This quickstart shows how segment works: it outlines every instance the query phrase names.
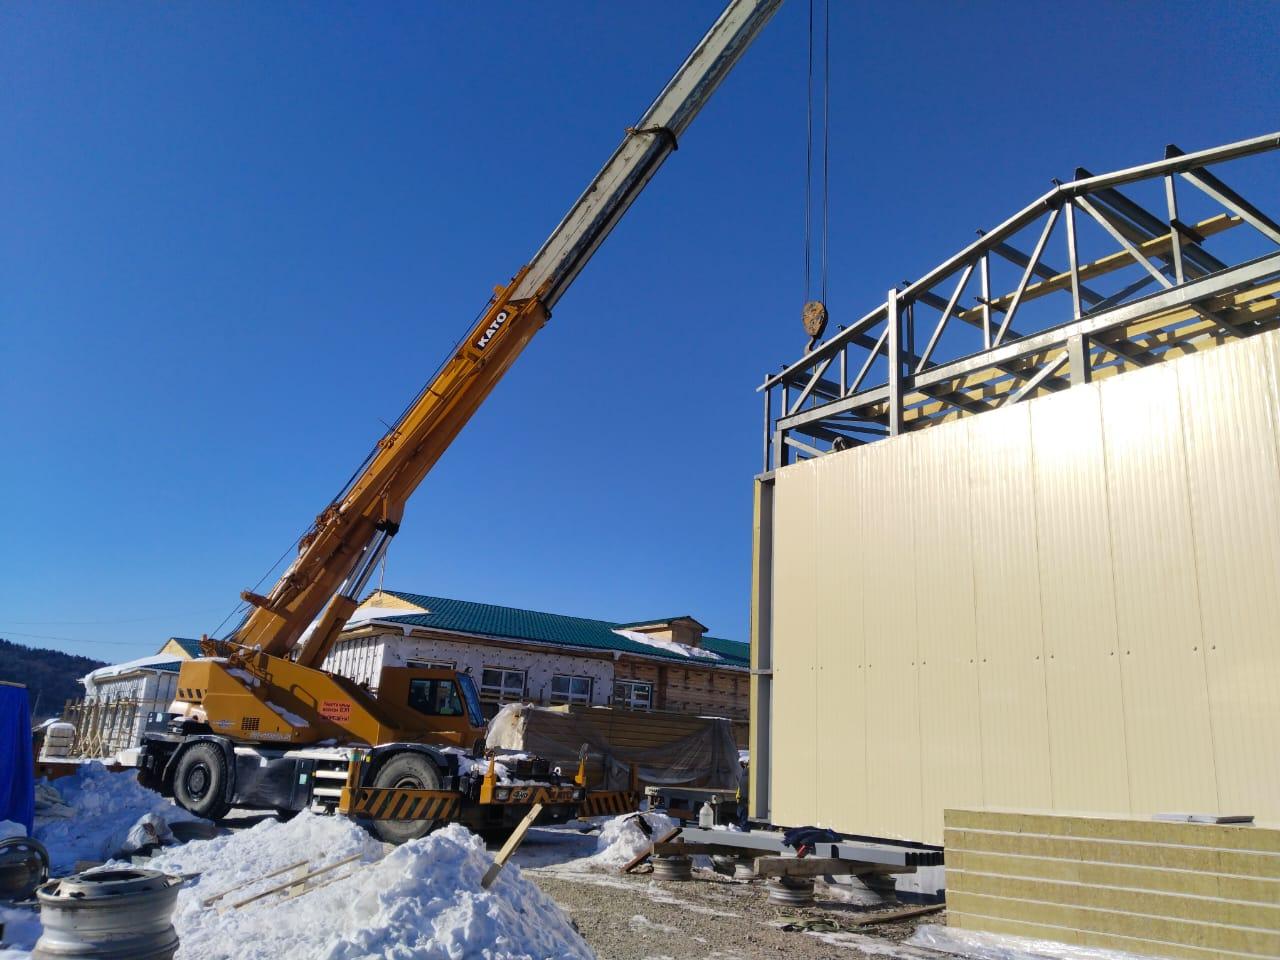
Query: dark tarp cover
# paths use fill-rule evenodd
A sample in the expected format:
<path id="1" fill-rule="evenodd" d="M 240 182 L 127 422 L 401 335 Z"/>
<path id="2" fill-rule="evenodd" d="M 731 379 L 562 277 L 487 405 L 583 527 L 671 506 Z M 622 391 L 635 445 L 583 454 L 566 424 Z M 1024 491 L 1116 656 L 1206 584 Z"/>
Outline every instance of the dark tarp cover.
<path id="1" fill-rule="evenodd" d="M 9 820 L 23 825 L 29 836 L 33 827 L 34 805 L 34 781 L 31 727 L 27 692 L 24 686 L 0 683 L 0 820 Z"/>

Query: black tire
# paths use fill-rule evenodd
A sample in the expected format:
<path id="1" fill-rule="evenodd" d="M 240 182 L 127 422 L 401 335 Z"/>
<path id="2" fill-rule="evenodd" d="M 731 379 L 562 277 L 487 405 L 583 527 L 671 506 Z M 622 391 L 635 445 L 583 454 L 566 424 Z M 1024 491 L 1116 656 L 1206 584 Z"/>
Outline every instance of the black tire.
<path id="1" fill-rule="evenodd" d="M 219 746 L 210 742 L 198 742 L 187 747 L 178 758 L 173 779 L 173 795 L 178 804 L 193 814 L 212 820 L 222 819 L 229 811 L 232 805 L 225 800 L 229 774 L 225 755 Z"/>
<path id="2" fill-rule="evenodd" d="M 438 790 L 441 786 L 441 778 L 438 769 L 429 757 L 419 753 L 407 751 L 393 755 L 379 767 L 373 779 L 372 787 L 388 788 Z M 425 836 L 439 824 L 437 820 L 382 820 L 370 821 L 372 832 L 384 842 L 399 844 Z"/>

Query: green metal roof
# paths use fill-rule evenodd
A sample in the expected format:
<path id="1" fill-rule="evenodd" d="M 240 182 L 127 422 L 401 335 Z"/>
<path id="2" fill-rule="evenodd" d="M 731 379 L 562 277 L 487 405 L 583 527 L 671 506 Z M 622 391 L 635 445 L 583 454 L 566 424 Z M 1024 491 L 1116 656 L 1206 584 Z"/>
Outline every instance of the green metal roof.
<path id="1" fill-rule="evenodd" d="M 748 645 L 736 641 L 703 636 L 701 643 L 703 648 L 720 656 L 720 660 L 690 656 L 631 640 L 612 632 L 627 626 L 618 623 L 389 590 L 381 592 L 427 609 L 428 613 L 377 617 L 382 621 L 447 631 L 563 646 L 613 651 L 674 661 L 690 665 L 747 667 L 749 662 Z M 633 621 L 642 624 L 658 621 Z"/>
<path id="2" fill-rule="evenodd" d="M 170 637 L 166 643 L 171 642 L 175 643 L 192 658 L 199 658 L 201 654 L 199 647 L 199 640 L 188 638 L 174 637 Z"/>

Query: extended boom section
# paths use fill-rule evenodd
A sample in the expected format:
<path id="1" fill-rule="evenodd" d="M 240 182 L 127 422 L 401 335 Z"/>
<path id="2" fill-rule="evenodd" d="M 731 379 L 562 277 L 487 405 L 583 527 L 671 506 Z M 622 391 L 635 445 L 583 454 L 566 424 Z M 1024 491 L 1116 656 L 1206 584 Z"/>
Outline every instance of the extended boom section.
<path id="1" fill-rule="evenodd" d="M 267 594 L 242 593 L 250 611 L 226 639 L 201 641 L 204 656 L 181 666 L 174 714 L 156 720 L 144 738 L 141 777 L 198 815 L 217 819 L 233 806 L 336 811 L 369 820 L 383 839 L 396 842 L 423 835 L 439 822 L 458 819 L 481 831 L 509 828 L 535 807 L 545 819 L 564 820 L 587 808 L 635 808 L 638 792 L 591 793 L 582 772 L 571 780 L 538 759 L 516 761 L 513 783 L 500 782 L 492 758 L 483 774 L 476 765 L 484 750 L 485 724 L 472 677 L 449 670 L 385 666 L 374 690 L 320 669 L 402 521 L 405 503 L 551 314 L 553 307 L 672 151 L 695 116 L 778 7 L 782 0 L 733 0 L 712 27 L 528 264 L 494 294 L 447 360 L 378 443 L 356 474 L 300 540 L 298 554 Z"/>

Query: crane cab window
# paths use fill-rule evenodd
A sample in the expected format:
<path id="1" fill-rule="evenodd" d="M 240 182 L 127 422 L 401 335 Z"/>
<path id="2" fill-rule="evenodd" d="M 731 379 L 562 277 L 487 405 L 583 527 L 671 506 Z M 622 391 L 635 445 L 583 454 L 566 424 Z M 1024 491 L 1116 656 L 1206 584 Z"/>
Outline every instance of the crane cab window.
<path id="1" fill-rule="evenodd" d="M 464 712 L 463 703 L 456 686 L 452 680 L 436 679 L 414 679 L 409 682 L 408 705 L 419 712 L 433 716 L 462 716 Z"/>

